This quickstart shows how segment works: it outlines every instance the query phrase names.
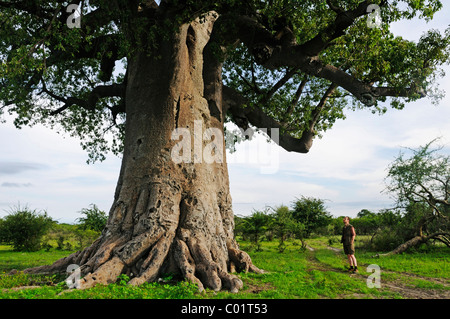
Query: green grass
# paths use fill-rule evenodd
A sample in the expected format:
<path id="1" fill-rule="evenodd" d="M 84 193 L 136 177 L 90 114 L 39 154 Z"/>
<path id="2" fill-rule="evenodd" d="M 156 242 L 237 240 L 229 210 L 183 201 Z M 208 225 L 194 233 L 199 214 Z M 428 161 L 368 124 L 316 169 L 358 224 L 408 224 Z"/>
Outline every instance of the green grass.
<path id="1" fill-rule="evenodd" d="M 5 299 L 179 299 L 196 298 L 197 291 L 197 287 L 186 282 L 182 282 L 175 285 L 152 283 L 146 283 L 139 287 L 129 286 L 119 282 L 105 286 L 98 285 L 90 289 L 82 290 L 68 290 L 64 283 L 62 282 L 52 286 L 43 286 L 38 288 L 13 290 L 13 289 L 0 293 L 0 298 Z"/>
<path id="2" fill-rule="evenodd" d="M 382 270 L 382 279 L 394 283 L 400 283 L 407 287 L 429 291 L 444 291 L 449 289 L 449 285 L 445 282 L 450 276 L 449 263 L 450 249 L 441 247 L 426 252 L 422 251 L 383 258 L 371 258 L 375 253 L 356 250 L 361 272 L 357 275 L 350 275 L 344 270 L 347 266 L 345 254 L 328 248 L 330 243 L 327 238 L 308 239 L 307 244 L 315 250 L 302 250 L 298 241 L 289 241 L 284 252 L 278 253 L 278 242 L 262 242 L 262 251 L 253 251 L 249 242 L 241 242 L 241 248 L 249 253 L 255 265 L 265 270 L 265 274 L 243 273 L 237 275 L 243 280 L 244 286 L 239 293 L 233 294 L 226 291 L 214 292 L 208 289 L 202 293 L 197 293 L 195 286 L 184 282 L 174 282 L 168 277 L 165 283 L 148 283 L 138 287 L 127 286 L 124 275 L 114 284 L 83 290 L 68 290 L 63 278 L 54 276 L 29 276 L 20 272 L 13 276 L 5 275 L 12 269 L 20 270 L 34 266 L 48 264 L 71 253 L 70 251 L 60 251 L 56 250 L 27 253 L 15 252 L 6 246 L 0 246 L 0 298 L 27 299 L 69 299 L 180 299 L 184 298 L 199 299 L 274 299 L 365 298 L 402 298 L 400 294 L 387 288 L 367 288 L 366 279 L 371 273 L 365 272 L 368 264 L 378 264 Z M 25 289 L 13 287 L 37 285 L 39 288 Z M 340 248 L 339 244 L 331 242 L 333 247 Z M 435 278 L 440 279 L 433 281 L 426 278 Z"/>
<path id="3" fill-rule="evenodd" d="M 429 251 L 410 253 L 404 253 L 399 255 L 376 258 L 372 258 L 376 254 L 373 252 L 367 252 L 360 255 L 359 260 L 365 263 L 377 263 L 382 269 L 428 277 L 439 278 L 450 278 L 450 255 L 447 248 L 442 249 L 433 249 Z"/>
<path id="4" fill-rule="evenodd" d="M 34 252 L 19 252 L 13 251 L 11 246 L 0 245 L 0 272 L 8 272 L 13 269 L 21 270 L 32 267 L 43 265 L 50 264 L 59 259 L 67 256 L 74 251 L 60 250 L 54 249 L 47 252 L 43 250 Z"/>

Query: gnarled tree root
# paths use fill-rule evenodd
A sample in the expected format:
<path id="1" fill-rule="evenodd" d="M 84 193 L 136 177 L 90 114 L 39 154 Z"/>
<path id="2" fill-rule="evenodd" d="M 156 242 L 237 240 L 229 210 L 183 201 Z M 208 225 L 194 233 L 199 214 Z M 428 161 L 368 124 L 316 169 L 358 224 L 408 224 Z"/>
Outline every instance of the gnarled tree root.
<path id="1" fill-rule="evenodd" d="M 227 244 L 227 250 L 229 258 L 228 262 L 222 264 L 215 260 L 214 249 L 209 250 L 202 240 L 192 237 L 185 240 L 166 233 L 162 236 L 146 241 L 147 246 L 143 246 L 139 249 L 134 249 L 133 256 L 123 254 L 129 258 L 125 259 L 119 254 L 137 243 L 133 241 L 125 242 L 120 238 L 113 241 L 106 241 L 101 246 L 99 239 L 89 247 L 57 261 L 51 265 L 25 269 L 23 273 L 36 274 L 65 273 L 70 265 L 80 265 L 82 277 L 78 287 L 83 290 L 99 284 L 107 285 L 115 282 L 120 274 L 126 273 L 132 278 L 127 284 L 134 285 L 140 285 L 146 282 L 152 282 L 157 280 L 159 276 L 167 270 L 176 271 L 186 280 L 197 285 L 200 292 L 207 288 L 217 291 L 224 289 L 237 293 L 243 286 L 243 281 L 230 272 L 238 271 L 263 273 L 263 271 L 254 266 L 248 254 L 238 248 L 236 243 L 231 239 Z"/>

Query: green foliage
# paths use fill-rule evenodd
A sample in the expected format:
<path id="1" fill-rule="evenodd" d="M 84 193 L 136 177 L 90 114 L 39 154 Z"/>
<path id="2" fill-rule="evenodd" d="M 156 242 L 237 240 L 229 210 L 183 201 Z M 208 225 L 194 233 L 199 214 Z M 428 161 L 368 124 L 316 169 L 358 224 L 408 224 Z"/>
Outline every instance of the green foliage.
<path id="1" fill-rule="evenodd" d="M 18 251 L 35 251 L 40 249 L 41 245 L 41 239 L 52 225 L 55 222 L 48 216 L 46 212 L 39 212 L 35 210 L 31 210 L 27 207 L 21 208 L 20 205 L 11 209 L 10 214 L 0 220 L 0 242 L 10 244 Z"/>
<path id="2" fill-rule="evenodd" d="M 369 235 L 373 236 L 382 228 L 393 228 L 398 227 L 401 221 L 401 215 L 398 211 L 386 210 L 381 210 L 375 213 L 370 211 L 365 208 L 358 213 L 356 218 L 351 218 L 351 224 L 358 230 L 358 234 L 363 235 Z M 341 229 L 342 227 L 342 221 L 341 223 Z"/>
<path id="3" fill-rule="evenodd" d="M 395 231 L 395 229 L 387 228 L 382 228 L 373 238 L 371 242 L 371 247 L 373 250 L 386 252 L 391 251 L 406 241 L 398 235 Z"/>
<path id="4" fill-rule="evenodd" d="M 118 40 L 123 38 L 122 34 L 117 32 L 117 28 L 113 23 L 97 28 L 86 26 L 79 28 L 69 28 L 66 24 L 67 17 L 66 8 L 70 2 L 64 3 L 57 1 L 38 1 L 33 2 L 34 12 L 17 9 L 12 6 L 2 7 L 0 14 L 0 101 L 8 108 L 0 108 L 0 115 L 4 111 L 16 115 L 14 124 L 18 127 L 40 123 L 80 138 L 83 148 L 89 152 L 91 161 L 104 159 L 104 154 L 108 151 L 121 154 L 121 141 L 123 134 L 123 118 L 121 114 L 115 118 L 117 125 L 111 125 L 113 120 L 107 108 L 117 103 L 118 98 L 108 97 L 100 100 L 91 111 L 73 106 L 68 108 L 63 114 L 52 116 L 51 111 L 61 107 L 63 99 L 70 96 L 86 100 L 94 85 L 106 82 L 101 80 L 102 76 L 100 68 L 103 57 L 110 56 L 122 56 L 124 47 L 112 45 L 113 41 L 118 44 L 128 42 Z M 116 15 L 121 11 L 114 8 L 106 1 L 98 0 L 82 6 L 81 12 L 84 17 L 97 8 L 101 7 L 103 12 L 100 16 Z M 121 82 L 125 74 L 116 72 L 111 78 L 111 82 Z M 101 42 L 96 40 L 109 37 L 110 40 Z M 21 6 L 27 7 L 31 2 Z M 116 52 L 110 51 L 113 46 Z M 84 58 L 76 58 L 77 55 Z"/>
<path id="5" fill-rule="evenodd" d="M 48 251 L 54 248 L 61 250 L 68 250 L 81 249 L 91 244 L 94 240 L 98 238 L 106 223 L 107 218 L 106 213 L 98 209 L 96 205 L 92 204 L 89 208 L 85 208 L 80 212 L 86 217 L 80 217 L 78 225 L 59 224 L 54 221 L 48 216 L 46 212 L 41 213 L 26 207 L 25 208 L 17 207 L 13 209 L 10 214 L 0 220 L 0 242 L 13 245 L 15 250 L 26 251 L 36 251 L 43 248 Z"/>
<path id="6" fill-rule="evenodd" d="M 301 248 L 305 250 L 306 244 L 304 240 L 314 232 L 318 232 L 324 229 L 333 220 L 325 209 L 323 200 L 303 197 L 303 198 L 293 203 L 292 209 L 284 205 L 274 208 L 268 208 L 263 211 L 254 211 L 250 216 L 244 217 L 235 217 L 235 235 L 241 235 L 246 240 L 250 240 L 258 252 L 261 248 L 261 241 L 264 239 L 271 241 L 274 235 L 279 241 L 278 251 L 283 252 L 286 248 L 285 241 L 289 238 L 301 239 Z"/>
<path id="7" fill-rule="evenodd" d="M 51 286 L 55 285 L 61 278 L 56 275 L 35 275 L 25 274 L 22 272 L 18 272 L 13 275 L 0 275 L 0 288 L 10 288 L 24 286 L 42 286 L 46 285 Z"/>
<path id="8" fill-rule="evenodd" d="M 326 209 L 325 205 L 324 200 L 310 197 L 302 197 L 293 202 L 293 210 L 292 215 L 295 220 L 302 223 L 304 225 L 306 237 L 310 236 L 313 232 L 322 227 L 326 227 L 331 221 L 331 215 Z"/>
<path id="9" fill-rule="evenodd" d="M 279 252 L 283 252 L 286 248 L 285 242 L 290 236 L 294 236 L 302 241 L 302 249 L 305 245 L 303 240 L 305 236 L 305 225 L 293 217 L 293 213 L 287 206 L 281 205 L 275 209 L 272 215 L 274 227 L 277 236 L 279 240 L 279 244 L 278 248 Z"/>
<path id="10" fill-rule="evenodd" d="M 42 243 L 42 247 L 49 251 L 55 248 L 59 250 L 67 250 L 82 249 L 90 245 L 94 240 L 98 238 L 100 234 L 100 232 L 87 229 L 82 229 L 77 225 L 63 224 L 54 224 L 43 238 Z"/>
<path id="11" fill-rule="evenodd" d="M 367 16 L 357 20 L 344 34 L 333 41 L 319 56 L 322 61 L 345 70 L 363 82 L 370 83 L 375 82 L 380 86 L 399 88 L 409 87 L 412 83 L 424 89 L 433 101 L 438 101 L 442 96 L 436 86 L 436 78 L 440 75 L 439 66 L 449 61 L 450 28 L 442 35 L 436 30 L 431 30 L 423 35 L 417 43 L 392 35 L 388 24 L 403 19 L 411 19 L 418 16 L 427 20 L 431 19 L 436 11 L 442 8 L 441 1 L 395 1 L 386 8 L 381 8 L 382 24 L 381 28 L 367 28 Z M 225 72 L 224 77 L 225 83 L 243 93 L 251 103 L 249 106 L 256 106 L 279 122 L 284 124 L 287 132 L 293 136 L 300 138 L 313 116 L 314 110 L 323 97 L 325 92 L 330 85 L 329 81 L 309 76 L 292 68 L 267 69 L 255 62 L 251 53 L 244 46 L 240 46 L 230 53 L 224 67 Z M 304 43 L 317 35 L 318 30 L 324 30 L 335 17 L 335 13 L 328 7 L 325 1 L 286 1 L 281 0 L 262 3 L 258 7 L 261 13 L 261 23 L 273 31 L 281 20 L 291 27 L 295 34 L 298 43 Z M 337 88 L 326 102 L 325 106 L 318 116 L 317 122 L 314 127 L 316 135 L 320 136 L 334 125 L 337 120 L 345 119 L 345 109 L 356 109 L 365 107 L 341 88 Z M 403 108 L 407 102 L 419 99 L 417 95 L 406 98 L 389 97 L 391 107 L 399 109 Z M 387 98 L 381 97 L 372 109 L 373 113 L 383 113 L 387 111 Z M 343 9 L 355 8 L 362 1 L 333 1 L 333 4 Z M 271 91 L 277 84 L 282 84 L 275 92 Z M 372 1 L 374 5 L 381 1 Z"/>
<path id="12" fill-rule="evenodd" d="M 101 232 L 104 228 L 106 224 L 108 217 L 106 213 L 98 208 L 95 204 L 91 204 L 89 208 L 83 208 L 80 213 L 86 217 L 81 217 L 77 219 L 79 223 L 78 225 L 81 230 L 90 230 L 98 232 Z"/>
<path id="13" fill-rule="evenodd" d="M 249 236 L 257 251 L 259 251 L 261 248 L 260 242 L 265 233 L 268 228 L 268 225 L 270 221 L 270 217 L 266 211 L 254 211 L 251 216 L 248 217 L 243 220 L 242 230 L 243 228 L 243 234 Z"/>
<path id="14" fill-rule="evenodd" d="M 169 40 L 180 25 L 202 17 L 212 9 L 221 14 L 252 17 L 271 34 L 277 35 L 285 25 L 291 28 L 298 43 L 303 44 L 323 32 L 337 16 L 325 1 L 307 0 L 277 0 L 169 1 L 171 18 L 166 18 L 166 13 L 159 15 L 137 13 L 128 1 L 83 1 L 80 8 L 81 28 L 69 28 L 66 24 L 68 14 L 66 8 L 70 1 L 37 1 L 6 2 L 0 6 L 0 115 L 6 112 L 14 116 L 16 126 L 43 124 L 80 138 L 82 147 L 88 152 L 89 161 L 103 160 L 108 152 L 121 155 L 123 147 L 125 115 L 123 109 L 118 113 L 116 107 L 125 104 L 123 95 L 103 96 L 92 106 L 78 102 L 92 100 L 92 92 L 95 87 L 125 84 L 128 60 L 137 50 L 151 55 L 161 46 L 161 42 Z M 443 6 L 441 1 L 396 0 L 381 8 L 382 28 L 367 28 L 367 16 L 361 17 L 340 36 L 331 42 L 317 57 L 324 62 L 342 69 L 362 82 L 397 88 L 411 87 L 411 83 L 425 90 L 429 96 L 438 98 L 442 95 L 435 86 L 436 78 L 440 76 L 440 66 L 448 62 L 450 30 L 445 35 L 433 30 L 423 35 L 417 44 L 392 35 L 388 24 L 404 19 L 420 18 L 429 21 Z M 335 89 L 320 112 L 314 112 L 331 83 L 291 68 L 267 69 L 256 63 L 248 48 L 240 45 L 222 56 L 225 60 L 223 79 L 225 84 L 239 90 L 250 102 L 250 106 L 256 106 L 283 125 L 285 131 L 295 137 L 300 137 L 313 118 L 317 118 L 314 127 L 314 134 L 320 136 L 334 125 L 337 120 L 345 118 L 345 110 L 365 107 L 340 88 Z M 332 4 L 345 10 L 355 9 L 361 1 L 333 0 Z M 407 101 L 415 100 L 420 96 L 412 96 L 408 98 L 393 97 L 389 99 L 392 107 L 401 109 Z M 386 112 L 386 98 L 380 98 L 373 112 Z M 223 33 L 232 35 L 234 26 L 230 25 Z M 104 69 L 109 63 L 112 67 L 111 76 Z M 373 0 L 372 4 L 381 4 L 382 0 Z M 301 93 L 299 88 L 304 81 L 304 88 Z M 63 107 L 65 111 L 52 114 Z M 214 45 L 221 46 L 220 40 Z"/>
<path id="15" fill-rule="evenodd" d="M 393 195 L 396 199 L 399 207 L 403 208 L 405 212 L 405 216 L 402 220 L 402 226 L 397 232 L 402 234 L 403 237 L 408 239 L 418 235 L 422 236 L 428 234 L 439 232 L 441 240 L 450 246 L 450 203 L 449 199 L 450 189 L 450 156 L 438 152 L 442 150 L 442 147 L 432 148 L 433 143 L 437 141 L 434 140 L 416 149 L 410 149 L 410 155 L 408 156 L 404 153 L 400 153 L 398 157 L 389 165 L 386 181 L 386 191 Z"/>
<path id="16" fill-rule="evenodd" d="M 431 146 L 437 140 L 433 140 L 424 146 L 422 146 L 415 150 L 410 148 L 411 155 L 407 157 L 405 153 L 401 152 L 397 158 L 389 165 L 386 181 L 386 191 L 395 196 L 399 205 L 404 207 L 411 202 L 417 202 L 428 203 L 433 209 L 438 210 L 438 207 L 430 200 L 434 197 L 437 201 L 448 198 L 450 175 L 450 156 L 438 153 L 442 147 L 432 149 Z M 436 203 L 441 204 L 446 205 L 443 203 Z"/>

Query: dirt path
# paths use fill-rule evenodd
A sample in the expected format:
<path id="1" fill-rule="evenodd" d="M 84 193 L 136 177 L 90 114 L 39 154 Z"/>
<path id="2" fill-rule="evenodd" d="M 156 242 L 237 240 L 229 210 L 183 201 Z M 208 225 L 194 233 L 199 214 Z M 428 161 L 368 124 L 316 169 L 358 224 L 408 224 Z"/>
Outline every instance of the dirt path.
<path id="1" fill-rule="evenodd" d="M 421 276 L 414 274 L 399 272 L 388 270 L 382 270 L 381 277 L 381 289 L 391 292 L 396 293 L 405 299 L 450 299 L 450 281 L 442 278 L 433 278 Z M 342 267 L 333 267 L 318 260 L 315 255 L 315 249 L 310 249 L 311 253 L 309 253 L 308 260 L 311 269 L 315 269 L 323 271 L 342 271 Z M 362 271 L 354 274 L 350 274 L 350 276 L 357 278 L 366 282 L 369 275 L 365 271 L 368 265 L 360 264 L 359 267 Z M 446 289 L 419 288 L 415 286 L 414 282 L 419 280 L 428 283 L 431 287 L 438 284 Z M 339 258 L 345 259 L 341 249 L 328 246 L 327 249 L 333 250 Z M 389 278 L 383 277 L 383 274 L 395 274 Z M 367 297 L 365 294 L 360 297 Z"/>
<path id="2" fill-rule="evenodd" d="M 389 274 L 393 274 L 398 275 L 398 279 L 391 280 L 387 281 L 382 279 L 382 287 L 383 285 L 391 290 L 399 293 L 403 298 L 412 299 L 450 299 L 450 283 L 448 280 L 441 278 L 433 278 L 421 276 L 415 274 L 405 273 L 396 272 L 388 270 L 383 270 L 384 273 Z M 437 289 L 419 288 L 414 286 L 414 281 L 418 280 L 427 282 L 431 285 L 439 285 L 447 289 Z"/>

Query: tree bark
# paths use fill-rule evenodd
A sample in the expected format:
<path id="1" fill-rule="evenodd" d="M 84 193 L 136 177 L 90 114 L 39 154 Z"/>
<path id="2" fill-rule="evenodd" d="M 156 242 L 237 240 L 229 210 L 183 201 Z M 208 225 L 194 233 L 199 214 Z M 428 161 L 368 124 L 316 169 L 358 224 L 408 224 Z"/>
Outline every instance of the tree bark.
<path id="1" fill-rule="evenodd" d="M 450 234 L 446 232 L 437 232 L 426 236 L 422 234 L 423 235 L 418 235 L 407 241 L 399 246 L 393 250 L 387 253 L 382 254 L 378 254 L 372 257 L 383 257 L 390 256 L 403 253 L 404 252 L 413 247 L 415 247 L 427 242 L 432 239 L 436 239 L 440 240 L 440 236 L 447 236 L 443 238 L 447 238 Z"/>
<path id="2" fill-rule="evenodd" d="M 114 199 L 107 224 L 100 238 L 89 247 L 51 265 L 25 270 L 30 273 L 65 271 L 69 264 L 80 264 L 83 277 L 80 287 L 88 288 L 98 284 L 106 284 L 114 282 L 119 274 L 125 273 L 131 277 L 129 284 L 136 285 L 155 280 L 164 273 L 179 274 L 188 280 L 197 284 L 200 291 L 207 287 L 217 291 L 223 288 L 236 292 L 242 287 L 242 281 L 236 276 L 229 273 L 235 270 L 262 272 L 252 264 L 249 255 L 240 250 L 234 238 L 234 222 L 223 136 L 223 122 L 221 88 L 221 63 L 203 53 L 216 18 L 210 14 L 204 23 L 197 21 L 184 25 L 168 40 L 162 40 L 158 45 L 158 54 L 149 56 L 143 51 L 136 50 L 129 59 L 126 95 L 126 131 L 122 165 Z M 174 160 L 174 156 L 180 155 L 182 150 L 182 161 Z M 182 129 L 185 134 L 172 135 Z M 191 149 L 178 147 L 191 144 Z M 216 159 L 212 163 L 206 156 Z M 221 132 L 211 137 L 211 132 Z"/>
<path id="3" fill-rule="evenodd" d="M 411 239 L 400 245 L 398 247 L 391 251 L 387 253 L 383 254 L 378 254 L 373 257 L 382 257 L 394 255 L 402 253 L 409 249 L 409 248 L 417 246 L 427 241 L 427 238 L 422 236 L 416 236 Z"/>

